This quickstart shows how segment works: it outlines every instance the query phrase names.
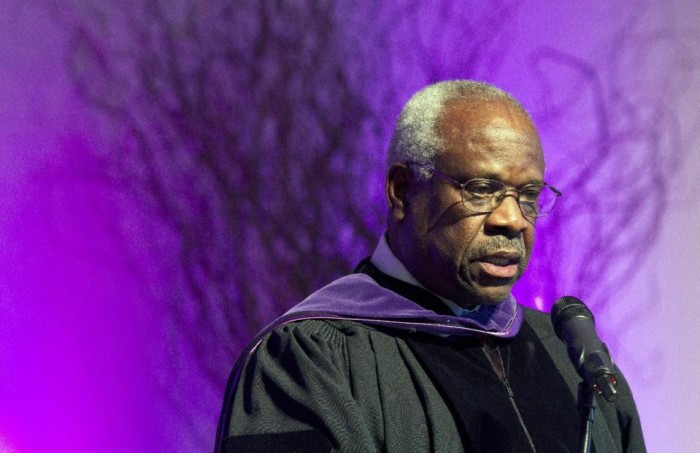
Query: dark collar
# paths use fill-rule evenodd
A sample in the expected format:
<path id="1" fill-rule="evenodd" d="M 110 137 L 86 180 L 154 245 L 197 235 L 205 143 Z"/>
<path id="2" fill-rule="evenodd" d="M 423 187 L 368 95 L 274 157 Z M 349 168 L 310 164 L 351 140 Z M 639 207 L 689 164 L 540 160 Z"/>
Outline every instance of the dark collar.
<path id="1" fill-rule="evenodd" d="M 377 284 L 402 296 L 410 300 L 426 309 L 433 311 L 438 314 L 445 315 L 454 316 L 454 314 L 445 303 L 444 303 L 435 295 L 427 290 L 405 282 L 390 276 L 380 271 L 371 261 L 369 256 L 360 262 L 354 270 L 354 273 L 362 273 L 371 277 Z"/>

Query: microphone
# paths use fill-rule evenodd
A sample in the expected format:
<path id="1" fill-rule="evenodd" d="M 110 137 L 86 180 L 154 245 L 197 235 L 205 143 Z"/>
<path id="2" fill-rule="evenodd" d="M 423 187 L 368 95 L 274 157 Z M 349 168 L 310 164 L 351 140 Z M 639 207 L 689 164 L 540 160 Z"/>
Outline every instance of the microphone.
<path id="1" fill-rule="evenodd" d="M 595 321 L 593 315 L 586 305 L 576 297 L 564 296 L 556 301 L 551 312 L 551 318 L 556 334 L 567 346 L 569 357 L 585 383 L 591 387 L 595 392 L 604 396 L 607 401 L 612 402 L 617 400 L 617 379 L 613 362 L 605 345 L 599 338 L 595 329 Z"/>

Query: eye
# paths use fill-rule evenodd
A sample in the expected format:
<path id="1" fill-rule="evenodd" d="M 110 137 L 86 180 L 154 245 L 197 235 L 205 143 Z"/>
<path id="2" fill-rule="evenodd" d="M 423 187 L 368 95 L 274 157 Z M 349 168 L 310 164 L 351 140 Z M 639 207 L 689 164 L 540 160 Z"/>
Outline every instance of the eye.
<path id="1" fill-rule="evenodd" d="M 472 181 L 465 187 L 465 191 L 472 195 L 476 197 L 491 197 L 500 189 L 494 186 L 496 185 L 487 181 Z"/>
<path id="2" fill-rule="evenodd" d="M 519 198 L 521 202 L 526 203 L 536 203 L 540 195 L 542 188 L 540 187 L 535 186 L 531 187 L 525 187 L 519 191 Z"/>

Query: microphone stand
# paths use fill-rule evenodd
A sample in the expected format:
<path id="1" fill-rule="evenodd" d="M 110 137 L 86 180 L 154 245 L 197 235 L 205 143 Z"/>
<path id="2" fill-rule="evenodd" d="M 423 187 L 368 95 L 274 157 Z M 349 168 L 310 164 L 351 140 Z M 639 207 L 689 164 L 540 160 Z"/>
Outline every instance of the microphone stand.
<path id="1" fill-rule="evenodd" d="M 588 385 L 584 382 L 580 382 L 578 390 L 578 405 L 579 413 L 581 417 L 579 433 L 580 433 L 580 442 L 579 444 L 581 453 L 590 453 L 592 445 L 592 426 L 595 417 L 596 403 L 592 386 Z"/>

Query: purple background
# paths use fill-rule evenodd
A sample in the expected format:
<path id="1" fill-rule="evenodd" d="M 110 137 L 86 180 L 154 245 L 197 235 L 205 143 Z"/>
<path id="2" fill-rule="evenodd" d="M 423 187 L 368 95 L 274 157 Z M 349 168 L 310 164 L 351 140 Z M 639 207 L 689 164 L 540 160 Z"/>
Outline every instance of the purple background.
<path id="1" fill-rule="evenodd" d="M 379 3 L 360 7 L 349 2 L 216 2 L 189 9 L 195 2 L 176 2 L 163 9 L 138 2 L 35 3 L 7 0 L 0 5 L 0 403 L 0 451 L 210 451 L 225 379 L 242 345 L 259 327 L 309 292 L 344 272 L 371 250 L 383 225 L 382 164 L 392 121 L 409 94 L 433 80 L 468 76 L 496 83 L 523 101 L 540 127 L 548 160 L 548 180 L 566 193 L 554 215 L 541 223 L 533 265 L 516 292 L 522 302 L 545 309 L 561 294 L 579 295 L 594 309 L 601 332 L 633 385 L 650 451 L 690 451 L 700 440 L 693 427 L 700 398 L 694 374 L 700 372 L 697 329 L 700 262 L 700 205 L 696 199 L 698 170 L 698 7 L 690 0 L 662 2 L 490 2 L 488 8 L 461 1 Z"/>

